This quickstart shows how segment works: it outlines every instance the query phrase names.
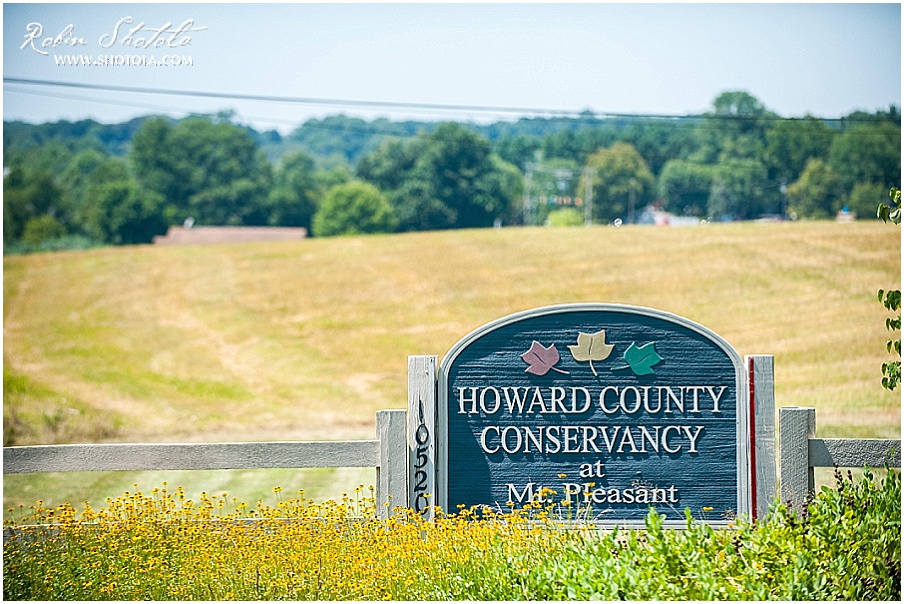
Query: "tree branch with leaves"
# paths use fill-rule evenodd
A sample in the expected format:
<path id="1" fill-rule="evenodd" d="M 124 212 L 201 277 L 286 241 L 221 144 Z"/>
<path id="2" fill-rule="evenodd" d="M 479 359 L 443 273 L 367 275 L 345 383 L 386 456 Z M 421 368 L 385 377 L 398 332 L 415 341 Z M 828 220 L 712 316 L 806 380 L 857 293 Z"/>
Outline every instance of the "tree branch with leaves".
<path id="1" fill-rule="evenodd" d="M 901 345 L 900 334 L 897 339 L 888 339 L 887 344 L 888 353 L 894 352 L 899 359 L 883 363 L 882 368 L 883 375 L 882 382 L 883 387 L 892 391 L 899 385 L 901 378 Z M 885 318 L 887 331 L 900 333 L 901 325 L 901 290 L 887 290 L 879 289 L 878 294 L 878 299 L 888 311 L 897 313 L 896 317 Z M 891 203 L 879 205 L 877 216 L 887 223 L 890 221 L 899 226 L 901 217 L 901 190 L 897 188 L 892 188 L 889 193 Z"/>

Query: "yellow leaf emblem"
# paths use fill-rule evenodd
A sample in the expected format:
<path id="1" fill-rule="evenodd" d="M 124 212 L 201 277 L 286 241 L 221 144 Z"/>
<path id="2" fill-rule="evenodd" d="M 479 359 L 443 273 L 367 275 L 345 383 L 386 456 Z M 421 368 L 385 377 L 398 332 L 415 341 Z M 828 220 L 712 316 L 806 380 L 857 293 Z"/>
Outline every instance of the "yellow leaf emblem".
<path id="1" fill-rule="evenodd" d="M 593 365 L 593 361 L 601 361 L 607 359 L 615 346 L 606 343 L 606 333 L 604 329 L 593 334 L 587 334 L 579 331 L 576 345 L 572 345 L 568 347 L 574 359 L 580 362 L 589 362 L 592 371 L 595 376 L 599 375 Z"/>

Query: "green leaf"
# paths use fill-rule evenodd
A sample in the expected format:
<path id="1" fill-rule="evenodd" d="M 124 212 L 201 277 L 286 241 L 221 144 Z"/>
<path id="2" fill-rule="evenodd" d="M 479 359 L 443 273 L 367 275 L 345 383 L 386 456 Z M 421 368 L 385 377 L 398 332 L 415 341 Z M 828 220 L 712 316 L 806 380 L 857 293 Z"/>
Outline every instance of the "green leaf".
<path id="1" fill-rule="evenodd" d="M 894 207 L 886 203 L 881 204 L 877 210 L 877 216 L 882 219 L 886 223 L 890 221 L 896 224 L 900 224 L 901 214 L 901 190 L 895 187 L 889 191 L 889 196 Z"/>
<path id="2" fill-rule="evenodd" d="M 650 375 L 655 373 L 652 367 L 664 359 L 655 351 L 655 344 L 651 342 L 640 347 L 633 343 L 624 354 L 624 359 L 627 365 L 613 368 L 613 370 L 618 370 L 630 368 L 636 376 Z"/>

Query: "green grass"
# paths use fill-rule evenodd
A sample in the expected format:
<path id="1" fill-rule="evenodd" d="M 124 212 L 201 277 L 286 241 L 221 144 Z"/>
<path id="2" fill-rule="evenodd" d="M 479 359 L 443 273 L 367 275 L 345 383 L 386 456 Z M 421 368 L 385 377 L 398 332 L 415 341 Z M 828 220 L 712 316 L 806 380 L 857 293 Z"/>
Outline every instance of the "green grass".
<path id="1" fill-rule="evenodd" d="M 4 413 L 3 417 L 4 443 L 13 443 L 25 441 L 42 442 L 71 441 L 77 439 L 89 442 L 100 441 L 115 435 L 119 429 L 119 419 L 116 415 L 103 414 L 81 400 L 68 398 L 61 393 L 31 379 L 23 374 L 15 373 L 4 366 L 3 383 Z"/>
<path id="2" fill-rule="evenodd" d="M 114 248 L 4 258 L 4 376 L 4 419 L 16 417 L 15 444 L 66 442 L 161 442 L 373 438 L 376 410 L 406 407 L 407 357 L 413 354 L 445 354 L 463 335 L 496 318 L 533 307 L 570 302 L 605 302 L 648 306 L 681 315 L 715 330 L 743 354 L 774 354 L 777 405 L 816 407 L 819 436 L 899 437 L 900 397 L 881 388 L 881 363 L 887 359 L 884 307 L 875 299 L 878 288 L 900 288 L 900 229 L 877 222 L 854 223 L 722 224 L 696 228 L 535 228 L 441 232 L 236 245 Z M 7 476 L 3 486 L 6 504 L 24 494 L 40 477 Z M 244 498 L 241 487 L 266 490 L 242 477 L 223 488 Z M 64 407 L 79 410 L 64 413 L 55 432 L 42 423 Z"/>
<path id="3" fill-rule="evenodd" d="M 270 505 L 276 504 L 273 488 L 280 487 L 290 495 L 299 496 L 299 491 L 304 491 L 304 497 L 312 497 L 319 501 L 330 499 L 339 501 L 344 493 L 351 493 L 357 484 L 375 485 L 375 470 L 364 468 L 318 468 L 314 469 L 286 469 L 240 470 L 47 473 L 22 475 L 18 474 L 4 476 L 4 509 L 14 508 L 22 503 L 30 505 L 39 499 L 49 506 L 57 506 L 69 503 L 78 506 L 86 501 L 95 506 L 102 506 L 107 499 L 140 489 L 147 491 L 164 483 L 183 487 L 187 497 L 198 500 L 202 492 L 220 495 L 227 493 L 251 504 L 261 501 Z"/>

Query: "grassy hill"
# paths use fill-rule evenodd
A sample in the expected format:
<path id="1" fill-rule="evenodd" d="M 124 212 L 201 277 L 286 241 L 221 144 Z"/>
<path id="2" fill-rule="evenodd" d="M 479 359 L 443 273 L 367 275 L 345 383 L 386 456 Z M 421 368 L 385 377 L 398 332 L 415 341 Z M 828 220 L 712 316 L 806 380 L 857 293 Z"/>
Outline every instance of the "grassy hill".
<path id="1" fill-rule="evenodd" d="M 884 308 L 875 300 L 878 288 L 900 287 L 900 229 L 877 222 L 843 224 L 827 223 L 727 224 L 684 229 L 651 227 L 475 230 L 234 245 L 118 248 L 4 258 L 4 444 L 136 441 L 145 442 L 373 438 L 376 410 L 405 407 L 407 358 L 410 354 L 443 354 L 465 334 L 493 319 L 528 308 L 568 302 L 605 302 L 648 306 L 681 315 L 715 330 L 742 354 L 774 354 L 778 406 L 815 406 L 820 437 L 899 437 L 901 397 L 880 387 L 880 365 L 887 358 Z M 82 501 L 83 490 L 131 485 L 135 476 L 86 476 L 8 476 L 4 482 L 4 502 L 51 498 L 42 489 L 74 489 L 68 500 Z M 206 489 L 276 486 L 275 480 L 296 482 L 299 472 L 278 472 L 257 480 L 240 473 L 207 475 Z M 327 470 L 303 473 L 302 488 L 329 489 L 339 475 L 356 481 L 361 473 Z M 151 473 L 140 478 L 159 482 L 168 477 Z"/>

